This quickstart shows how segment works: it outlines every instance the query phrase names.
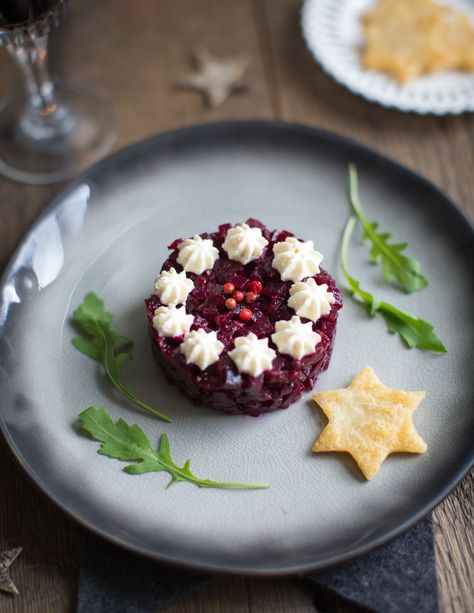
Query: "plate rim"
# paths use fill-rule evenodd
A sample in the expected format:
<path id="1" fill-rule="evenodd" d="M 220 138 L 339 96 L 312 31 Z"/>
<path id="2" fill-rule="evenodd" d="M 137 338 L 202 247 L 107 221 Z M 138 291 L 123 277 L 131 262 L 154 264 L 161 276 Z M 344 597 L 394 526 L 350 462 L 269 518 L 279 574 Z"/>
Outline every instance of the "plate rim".
<path id="1" fill-rule="evenodd" d="M 0 404 L 0 434 L 8 451 L 40 492 L 76 522 L 99 537 L 131 552 L 159 562 L 197 571 L 206 571 L 218 574 L 271 577 L 295 575 L 331 567 L 368 553 L 401 534 L 421 520 L 445 499 L 464 478 L 474 466 L 474 449 L 456 472 L 419 511 L 391 530 L 362 545 L 357 545 L 348 551 L 330 556 L 322 561 L 271 568 L 267 567 L 259 568 L 235 565 L 192 562 L 156 552 L 125 541 L 97 527 L 57 497 L 50 487 L 25 459 L 11 436 L 3 417 Z M 228 120 L 224 121 L 201 123 L 156 134 L 129 145 L 106 157 L 85 170 L 56 195 L 26 230 L 10 257 L 0 279 L 0 304 L 6 282 L 24 245 L 42 222 L 61 205 L 64 199 L 92 174 L 96 173 L 150 145 L 180 138 L 200 132 L 206 132 L 250 129 L 285 130 L 291 133 L 300 132 L 312 137 L 355 149 L 366 156 L 378 159 L 394 170 L 404 173 L 427 189 L 434 191 L 443 203 L 458 219 L 474 239 L 474 227 L 464 211 L 432 181 L 394 159 L 365 144 L 339 134 L 317 127 L 295 122 L 284 122 L 273 120 Z"/>
<path id="2" fill-rule="evenodd" d="M 409 113 L 420 116 L 442 117 L 447 116 L 456 116 L 474 112 L 474 105 L 469 105 L 456 109 L 452 108 L 442 109 L 438 109 L 431 107 L 423 109 L 413 106 L 402 106 L 382 100 L 369 92 L 364 91 L 343 79 L 330 68 L 327 63 L 321 55 L 313 41 L 310 37 L 308 23 L 309 19 L 308 16 L 314 4 L 321 0 L 304 0 L 300 12 L 300 26 L 302 37 L 307 49 L 313 58 L 322 69 L 326 75 L 332 79 L 339 85 L 354 95 L 371 103 L 376 104 L 384 108 L 397 111 L 405 114 Z"/>

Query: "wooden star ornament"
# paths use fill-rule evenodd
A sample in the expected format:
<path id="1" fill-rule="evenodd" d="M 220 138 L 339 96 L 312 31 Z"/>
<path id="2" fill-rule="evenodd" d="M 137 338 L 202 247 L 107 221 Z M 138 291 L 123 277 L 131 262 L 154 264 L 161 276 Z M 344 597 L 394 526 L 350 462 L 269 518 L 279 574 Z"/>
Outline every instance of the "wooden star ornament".
<path id="1" fill-rule="evenodd" d="M 20 555 L 22 548 L 20 547 L 0 553 L 0 590 L 16 595 L 18 595 L 19 591 L 13 582 L 10 577 L 9 572 L 10 567 L 18 556 Z"/>
<path id="2" fill-rule="evenodd" d="M 208 105 L 212 108 L 216 108 L 222 105 L 225 100 L 234 92 L 244 89 L 243 76 L 247 68 L 249 63 L 248 59 L 242 56 L 223 58 L 219 59 L 215 57 L 206 49 L 200 49 L 194 53 L 195 67 L 195 71 L 187 76 L 181 84 L 181 87 L 198 91 L 203 94 Z"/>
<path id="3" fill-rule="evenodd" d="M 348 388 L 316 393 L 311 396 L 330 420 L 313 446 L 313 452 L 348 452 L 352 456 L 368 481 L 378 472 L 382 463 L 389 454 L 398 452 L 421 453 L 426 452 L 427 446 L 415 429 L 412 420 L 413 413 L 425 396 L 425 391 L 409 392 L 387 388 L 378 378 L 372 368 L 366 366 L 352 381 Z"/>

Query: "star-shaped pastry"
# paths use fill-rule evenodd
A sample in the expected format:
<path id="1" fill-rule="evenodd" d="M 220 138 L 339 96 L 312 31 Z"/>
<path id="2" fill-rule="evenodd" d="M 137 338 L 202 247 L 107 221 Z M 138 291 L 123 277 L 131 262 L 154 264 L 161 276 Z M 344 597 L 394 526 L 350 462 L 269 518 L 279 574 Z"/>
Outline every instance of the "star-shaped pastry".
<path id="1" fill-rule="evenodd" d="M 16 595 L 20 594 L 17 588 L 11 579 L 9 573 L 9 569 L 12 564 L 22 551 L 22 548 L 20 547 L 0 553 L 0 590 L 11 593 Z"/>
<path id="2" fill-rule="evenodd" d="M 427 446 L 415 429 L 412 420 L 413 413 L 425 396 L 425 391 L 409 392 L 387 388 L 378 378 L 370 367 L 365 367 L 352 381 L 348 388 L 316 393 L 311 396 L 330 420 L 313 446 L 313 452 L 323 452 L 334 451 L 350 453 L 367 479 L 371 479 L 378 471 L 382 463 L 389 454 L 398 452 L 419 453 L 426 451 Z"/>
<path id="3" fill-rule="evenodd" d="M 201 49 L 194 53 L 195 65 L 195 71 L 187 76 L 181 84 L 182 87 L 199 91 L 203 94 L 208 105 L 212 108 L 216 108 L 222 105 L 231 93 L 244 89 L 244 84 L 242 78 L 247 68 L 249 62 L 247 58 L 240 56 L 219 59 L 211 55 L 209 51 L 205 49 Z"/>

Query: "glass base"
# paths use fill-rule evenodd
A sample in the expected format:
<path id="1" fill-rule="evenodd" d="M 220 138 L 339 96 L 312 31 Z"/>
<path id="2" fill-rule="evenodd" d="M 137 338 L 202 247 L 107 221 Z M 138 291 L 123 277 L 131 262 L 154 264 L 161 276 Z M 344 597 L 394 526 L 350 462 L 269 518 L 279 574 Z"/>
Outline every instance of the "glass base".
<path id="1" fill-rule="evenodd" d="M 114 143 L 116 136 L 116 117 L 110 99 L 93 86 L 77 81 L 55 82 L 57 109 L 49 118 L 47 122 L 39 121 L 28 105 L 28 96 L 26 92 L 19 93 L 6 100 L 0 108 L 0 173 L 16 181 L 32 184 L 47 184 L 59 182 L 74 176 L 106 154 Z"/>

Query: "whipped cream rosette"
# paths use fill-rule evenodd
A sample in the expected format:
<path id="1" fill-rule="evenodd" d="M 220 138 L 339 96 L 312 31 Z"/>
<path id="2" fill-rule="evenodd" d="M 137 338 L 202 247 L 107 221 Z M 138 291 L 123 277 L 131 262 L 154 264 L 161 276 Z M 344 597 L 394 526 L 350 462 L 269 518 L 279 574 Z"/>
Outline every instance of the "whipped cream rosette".
<path id="1" fill-rule="evenodd" d="M 272 363 L 277 354 L 268 344 L 268 338 L 260 339 L 252 332 L 246 336 L 242 336 L 235 339 L 234 348 L 228 355 L 236 365 L 239 372 L 248 374 L 255 377 L 272 368 Z"/>
<path id="2" fill-rule="evenodd" d="M 268 241 L 263 237 L 261 229 L 257 227 L 250 227 L 248 224 L 244 223 L 231 228 L 227 232 L 226 237 L 222 247 L 230 259 L 241 263 L 245 265 L 261 256 L 265 247 L 268 245 Z"/>
<path id="3" fill-rule="evenodd" d="M 323 255 L 319 252 L 314 250 L 313 241 L 300 241 L 294 237 L 287 237 L 285 241 L 276 243 L 273 248 L 274 258 L 271 265 L 279 272 L 282 280 L 296 282 L 320 272 L 319 266 L 323 259 Z"/>
<path id="4" fill-rule="evenodd" d="M 218 340 L 216 332 L 207 332 L 201 328 L 200 329 L 190 332 L 185 336 L 183 341 L 180 346 L 180 352 L 185 355 L 187 364 L 196 364 L 202 371 L 217 361 L 224 347 L 223 343 Z"/>
<path id="5" fill-rule="evenodd" d="M 321 316 L 329 314 L 331 309 L 331 305 L 334 304 L 335 300 L 333 293 L 328 290 L 328 285 L 325 283 L 318 285 L 314 278 L 310 278 L 303 282 L 297 282 L 292 285 L 289 290 L 290 296 L 287 303 L 290 308 L 294 309 L 297 315 L 308 319 L 315 323 Z"/>
<path id="6" fill-rule="evenodd" d="M 172 304 L 176 305 L 185 303 L 189 294 L 194 288 L 194 284 L 192 280 L 187 278 L 185 270 L 179 273 L 173 267 L 166 271 L 162 271 L 155 280 L 155 292 L 163 304 L 168 305 Z"/>
<path id="7" fill-rule="evenodd" d="M 153 321 L 153 325 L 159 334 L 163 336 L 172 338 L 181 336 L 189 331 L 193 323 L 194 317 L 191 315 L 186 313 L 185 307 L 176 307 L 173 303 L 168 306 L 162 306 L 155 310 Z"/>
<path id="8" fill-rule="evenodd" d="M 280 353 L 287 354 L 296 359 L 300 359 L 315 352 L 316 345 L 321 341 L 321 336 L 313 330 L 311 323 L 302 323 L 298 316 L 293 316 L 289 321 L 283 320 L 276 322 L 275 327 L 275 333 L 271 335 L 272 340 L 276 345 Z"/>
<path id="9" fill-rule="evenodd" d="M 205 271 L 211 269 L 219 256 L 219 252 L 214 246 L 212 240 L 208 239 L 204 239 L 198 235 L 194 235 L 193 238 L 184 240 L 178 247 L 179 254 L 176 261 L 183 267 L 184 271 L 197 274 L 201 274 Z"/>

